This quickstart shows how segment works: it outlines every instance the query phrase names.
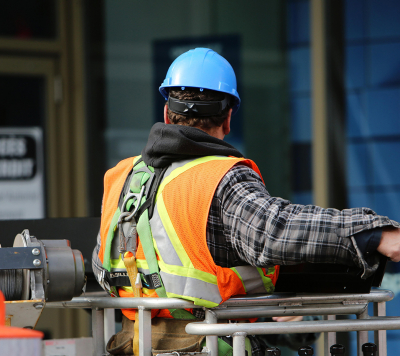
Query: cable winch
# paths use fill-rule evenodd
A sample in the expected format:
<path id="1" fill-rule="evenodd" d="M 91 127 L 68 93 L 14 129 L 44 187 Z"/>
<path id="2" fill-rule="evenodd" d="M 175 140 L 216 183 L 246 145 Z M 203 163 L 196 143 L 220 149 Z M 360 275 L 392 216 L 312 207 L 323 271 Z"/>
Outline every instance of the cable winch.
<path id="1" fill-rule="evenodd" d="M 71 249 L 69 240 L 40 240 L 35 237 L 30 235 L 29 230 L 25 230 L 20 234 L 16 235 L 12 248 L 8 247 L 0 248 L 0 289 L 3 293 L 7 301 L 24 300 L 43 300 L 47 302 L 71 300 L 74 297 L 81 295 L 86 283 L 84 263 L 83 257 L 80 251 Z"/>

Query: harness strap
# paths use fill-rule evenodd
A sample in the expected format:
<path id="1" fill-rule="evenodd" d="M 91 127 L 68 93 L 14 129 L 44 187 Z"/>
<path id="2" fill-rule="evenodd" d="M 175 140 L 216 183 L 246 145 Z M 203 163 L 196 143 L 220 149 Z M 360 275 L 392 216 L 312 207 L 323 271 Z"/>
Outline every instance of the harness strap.
<path id="1" fill-rule="evenodd" d="M 155 252 L 148 215 L 148 210 L 145 210 L 139 219 L 137 226 L 139 236 L 143 249 L 144 254 L 149 268 L 150 274 L 157 274 L 159 277 L 160 286 L 155 289 L 158 297 L 168 298 L 166 291 L 159 274 L 159 268 Z M 195 316 L 186 310 L 182 309 L 169 309 L 172 316 L 177 319 L 191 319 L 196 320 Z"/>
<path id="2" fill-rule="evenodd" d="M 142 297 L 142 289 L 137 287 L 136 286 L 136 282 L 138 274 L 138 272 L 135 255 L 134 257 L 133 255 L 129 257 L 125 256 L 124 261 L 124 262 L 128 275 L 132 289 L 133 289 L 134 297 Z"/>
<path id="3" fill-rule="evenodd" d="M 134 334 L 132 342 L 133 355 L 139 355 L 139 314 L 138 309 L 135 313 L 134 333 Z"/>
<path id="4" fill-rule="evenodd" d="M 129 183 L 125 183 L 121 193 L 120 202 L 124 205 L 125 197 L 130 191 L 130 183 L 133 178 L 134 175 L 140 172 L 144 172 L 150 174 L 149 179 L 141 186 L 141 190 L 145 186 L 145 193 L 140 202 L 138 199 L 132 205 L 136 212 L 129 216 L 133 221 L 137 221 L 136 229 L 138 234 L 149 269 L 149 274 L 146 279 L 154 288 L 158 296 L 167 298 L 167 294 L 161 278 L 153 241 L 149 219 L 153 212 L 156 193 L 167 168 L 163 169 L 156 169 L 154 173 L 149 170 L 148 165 L 137 169 L 133 169 L 126 179 Z M 128 257 L 124 256 L 124 262 L 135 297 L 143 296 L 141 288 L 137 288 L 135 282 L 138 274 L 135 256 Z M 178 309 L 169 309 L 171 316 L 177 319 L 185 319 L 196 320 L 193 314 L 186 310 Z M 121 214 L 120 209 L 126 209 L 120 205 L 116 212 L 113 221 L 115 225 L 112 230 L 115 231 L 119 218 Z M 139 159 L 135 164 L 135 166 L 143 160 Z"/>

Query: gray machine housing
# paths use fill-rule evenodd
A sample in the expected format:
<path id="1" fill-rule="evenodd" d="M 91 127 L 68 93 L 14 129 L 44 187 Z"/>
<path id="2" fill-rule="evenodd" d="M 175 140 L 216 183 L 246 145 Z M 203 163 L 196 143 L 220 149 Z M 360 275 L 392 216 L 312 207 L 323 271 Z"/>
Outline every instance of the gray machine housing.
<path id="1" fill-rule="evenodd" d="M 19 300 L 44 300 L 49 302 L 70 300 L 82 294 L 86 283 L 85 270 L 83 257 L 80 251 L 71 249 L 70 241 L 66 240 L 39 240 L 35 237 L 30 235 L 29 230 L 25 230 L 15 237 L 13 248 L 0 248 L 0 270 L 6 270 L 15 269 L 22 270 L 22 293 Z"/>

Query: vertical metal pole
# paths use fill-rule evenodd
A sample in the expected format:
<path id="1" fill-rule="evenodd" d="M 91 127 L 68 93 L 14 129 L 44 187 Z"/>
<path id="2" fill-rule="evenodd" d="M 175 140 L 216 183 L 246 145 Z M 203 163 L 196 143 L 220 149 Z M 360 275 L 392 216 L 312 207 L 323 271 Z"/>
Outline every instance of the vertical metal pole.
<path id="1" fill-rule="evenodd" d="M 328 193 L 329 189 L 328 164 L 328 151 L 327 122 L 328 118 L 327 109 L 327 77 L 326 68 L 327 64 L 326 57 L 326 37 L 325 14 L 325 0 L 311 0 L 311 62 L 312 96 L 313 137 L 312 144 L 313 184 L 314 204 L 327 208 L 329 201 Z"/>
<path id="2" fill-rule="evenodd" d="M 105 350 L 104 329 L 104 309 L 96 308 L 92 310 L 92 324 L 93 346 L 93 356 L 97 356 L 105 354 Z"/>
<path id="3" fill-rule="evenodd" d="M 210 356 L 218 356 L 218 336 L 206 336 L 206 346 L 210 351 Z M 215 314 L 211 311 L 207 309 L 205 309 L 205 319 L 206 323 L 211 324 L 216 324 L 217 322 L 217 318 Z"/>
<path id="4" fill-rule="evenodd" d="M 151 310 L 147 310 L 139 306 L 138 310 L 139 312 L 139 356 L 152 356 L 151 331 Z"/>
<path id="5" fill-rule="evenodd" d="M 237 332 L 233 334 L 233 356 L 245 356 L 246 352 L 245 351 L 245 341 L 247 334 L 244 332 Z"/>
<path id="6" fill-rule="evenodd" d="M 108 308 L 104 310 L 104 337 L 106 344 L 110 338 L 115 334 L 115 309 Z"/>
<path id="7" fill-rule="evenodd" d="M 325 332 L 324 335 L 324 355 L 329 355 L 330 346 L 336 343 L 336 332 Z M 336 320 L 336 316 L 334 315 L 327 315 L 323 317 L 326 320 Z"/>
<path id="8" fill-rule="evenodd" d="M 387 337 L 386 330 L 380 330 L 378 331 L 374 331 L 374 341 L 377 346 L 378 350 L 378 356 L 387 356 Z M 374 316 L 386 316 L 386 302 L 377 302 L 379 303 L 374 303 Z"/>
<path id="9" fill-rule="evenodd" d="M 324 207 L 333 207 L 341 209 L 346 207 L 346 197 L 345 188 L 346 184 L 344 168 L 346 162 L 343 142 L 345 138 L 345 127 L 344 123 L 345 111 L 345 97 L 344 80 L 343 23 L 342 19 L 344 11 L 343 0 L 310 0 L 311 36 L 311 68 L 312 90 L 312 123 L 313 127 L 312 148 L 312 163 L 314 204 Z"/>
<path id="10" fill-rule="evenodd" d="M 363 344 L 368 342 L 368 331 L 357 331 L 357 355 L 359 356 L 363 356 L 362 350 L 362 346 Z M 366 307 L 362 313 L 358 315 L 357 314 L 357 319 L 368 319 L 368 308 Z"/>

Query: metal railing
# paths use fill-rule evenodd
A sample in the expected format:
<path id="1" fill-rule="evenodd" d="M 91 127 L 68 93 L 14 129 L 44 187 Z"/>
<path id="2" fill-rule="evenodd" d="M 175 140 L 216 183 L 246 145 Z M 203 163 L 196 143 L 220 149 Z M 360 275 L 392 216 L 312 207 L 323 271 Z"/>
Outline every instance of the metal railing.
<path id="1" fill-rule="evenodd" d="M 390 290 L 374 290 L 367 294 L 276 294 L 264 296 L 249 296 L 232 298 L 216 308 L 205 309 L 205 320 L 201 322 L 193 322 L 186 326 L 186 333 L 206 336 L 207 350 L 210 356 L 218 356 L 217 337 L 231 335 L 233 339 L 233 356 L 245 356 L 245 335 L 324 332 L 325 356 L 329 355 L 328 346 L 336 342 L 336 332 L 357 331 L 357 356 L 362 356 L 361 345 L 368 341 L 368 330 L 374 330 L 374 341 L 378 347 L 378 356 L 387 356 L 386 345 L 386 330 L 400 329 L 400 317 L 386 317 L 386 302 L 393 299 L 394 295 Z M 58 308 L 92 308 L 92 327 L 94 347 L 94 356 L 105 355 L 104 321 L 105 317 L 104 309 L 112 308 L 116 309 L 131 308 L 137 308 L 139 312 L 139 356 L 151 356 L 151 309 L 200 308 L 190 302 L 179 299 L 169 298 L 118 298 L 85 296 L 72 299 L 71 301 L 47 303 L 45 307 Z M 298 315 L 324 315 L 326 320 L 312 321 L 288 322 L 228 323 L 217 323 L 222 319 L 282 316 L 296 316 Z M 335 320 L 335 315 L 347 315 L 355 314 L 358 319 Z M 374 303 L 374 316 L 368 316 L 368 303 Z"/>

